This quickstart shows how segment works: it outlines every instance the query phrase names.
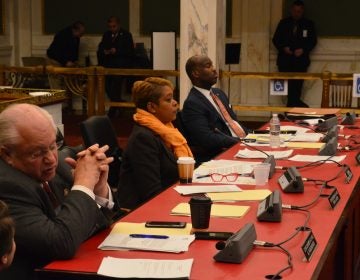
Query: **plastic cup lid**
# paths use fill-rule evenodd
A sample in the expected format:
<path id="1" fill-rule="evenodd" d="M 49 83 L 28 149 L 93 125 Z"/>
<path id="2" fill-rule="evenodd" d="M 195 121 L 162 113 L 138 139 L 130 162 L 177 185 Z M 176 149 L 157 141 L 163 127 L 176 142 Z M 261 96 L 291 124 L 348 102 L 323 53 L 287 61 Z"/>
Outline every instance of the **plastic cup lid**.
<path id="1" fill-rule="evenodd" d="M 177 161 L 177 163 L 187 164 L 191 164 L 195 163 L 195 162 L 194 158 L 190 157 L 179 157 Z"/>

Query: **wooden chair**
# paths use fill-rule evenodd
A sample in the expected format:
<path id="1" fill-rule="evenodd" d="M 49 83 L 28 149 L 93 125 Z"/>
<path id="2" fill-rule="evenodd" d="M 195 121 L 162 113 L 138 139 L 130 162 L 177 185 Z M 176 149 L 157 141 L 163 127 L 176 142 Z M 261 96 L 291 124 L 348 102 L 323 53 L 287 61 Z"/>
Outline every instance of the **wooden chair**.
<path id="1" fill-rule="evenodd" d="M 355 107 L 351 104 L 353 104 L 352 90 L 353 86 L 353 81 L 351 80 L 330 80 L 329 102 L 329 107 L 342 108 L 348 108 Z"/>

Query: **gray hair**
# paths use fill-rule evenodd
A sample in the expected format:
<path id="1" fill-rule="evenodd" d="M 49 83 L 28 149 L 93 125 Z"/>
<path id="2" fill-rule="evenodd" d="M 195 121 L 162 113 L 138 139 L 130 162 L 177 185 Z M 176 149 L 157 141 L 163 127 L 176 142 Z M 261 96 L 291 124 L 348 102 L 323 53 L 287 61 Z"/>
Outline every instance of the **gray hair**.
<path id="1" fill-rule="evenodd" d="M 8 106 L 5 110 L 0 113 L 0 147 L 10 145 L 16 145 L 20 137 L 17 125 L 24 120 L 24 114 L 30 111 L 34 111 L 38 112 L 47 119 L 49 120 L 54 129 L 54 131 L 56 134 L 57 128 L 51 115 L 45 110 L 35 105 L 29 104 L 15 104 Z"/>

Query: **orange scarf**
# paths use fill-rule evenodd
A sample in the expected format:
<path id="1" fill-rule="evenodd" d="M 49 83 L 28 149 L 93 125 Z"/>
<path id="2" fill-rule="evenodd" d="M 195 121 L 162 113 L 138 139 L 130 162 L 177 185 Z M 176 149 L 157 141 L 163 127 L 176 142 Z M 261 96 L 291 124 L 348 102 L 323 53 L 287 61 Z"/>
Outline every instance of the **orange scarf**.
<path id="1" fill-rule="evenodd" d="M 164 124 L 157 118 L 152 114 L 144 110 L 140 109 L 136 109 L 136 112 L 133 117 L 136 123 L 146 127 L 158 134 L 162 139 L 165 143 L 166 146 L 172 150 L 176 157 L 193 157 L 192 153 L 188 145 L 186 140 L 183 135 L 179 132 L 177 128 L 175 128 L 171 122 Z"/>

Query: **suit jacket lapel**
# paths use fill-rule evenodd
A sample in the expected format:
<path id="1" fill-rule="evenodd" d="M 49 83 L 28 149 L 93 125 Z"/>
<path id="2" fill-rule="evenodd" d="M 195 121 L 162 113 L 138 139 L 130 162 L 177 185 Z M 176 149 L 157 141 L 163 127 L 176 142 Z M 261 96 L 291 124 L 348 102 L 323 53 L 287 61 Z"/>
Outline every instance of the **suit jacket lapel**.
<path id="1" fill-rule="evenodd" d="M 216 108 L 214 108 L 213 104 L 200 92 L 195 88 L 193 86 L 192 91 L 200 100 L 200 102 L 206 105 L 210 111 L 214 112 L 221 121 L 225 123 L 225 122 L 220 114 Z M 214 93 L 218 95 L 218 93 L 214 92 Z"/>

